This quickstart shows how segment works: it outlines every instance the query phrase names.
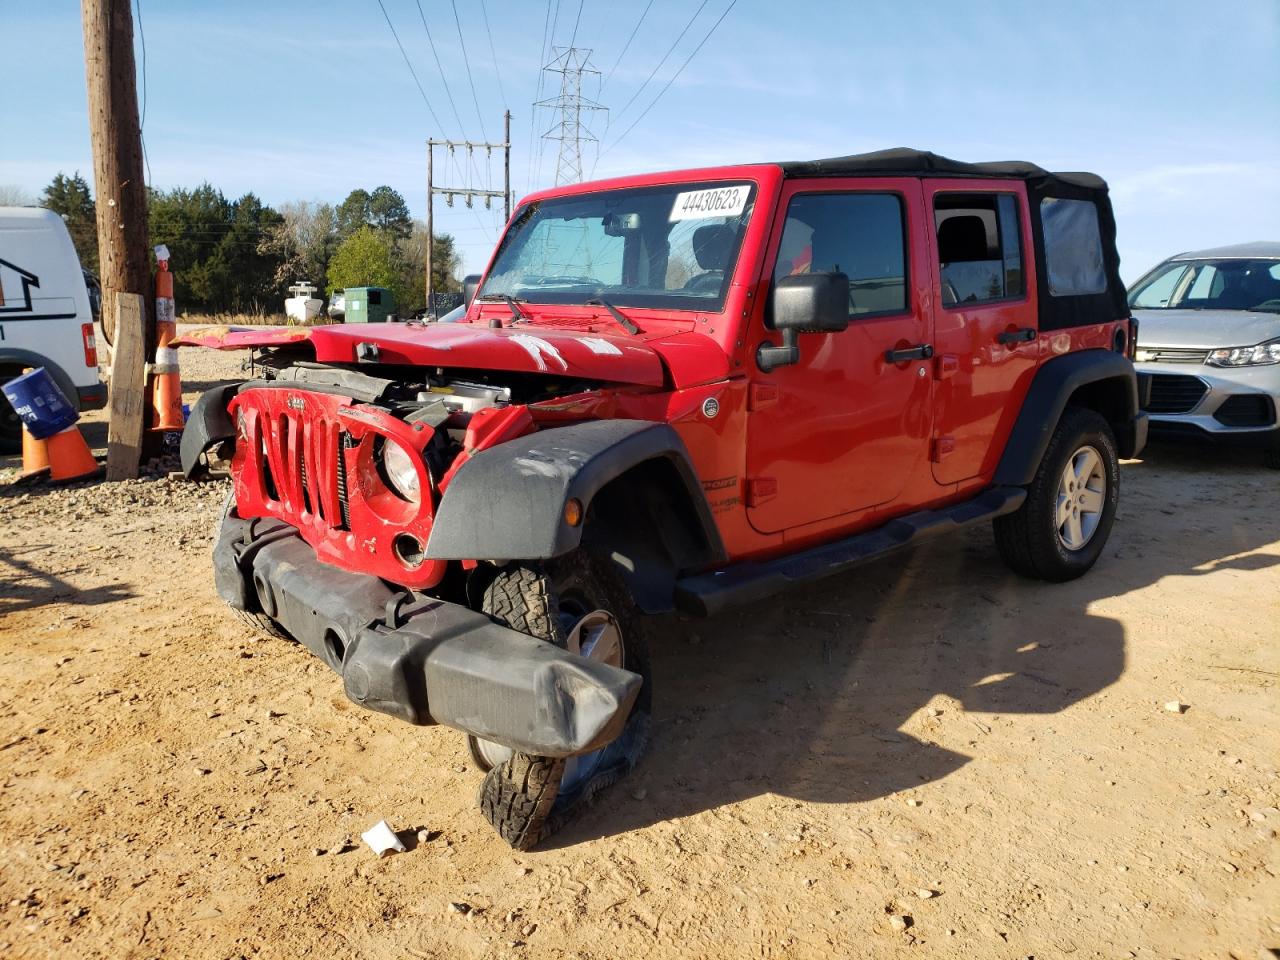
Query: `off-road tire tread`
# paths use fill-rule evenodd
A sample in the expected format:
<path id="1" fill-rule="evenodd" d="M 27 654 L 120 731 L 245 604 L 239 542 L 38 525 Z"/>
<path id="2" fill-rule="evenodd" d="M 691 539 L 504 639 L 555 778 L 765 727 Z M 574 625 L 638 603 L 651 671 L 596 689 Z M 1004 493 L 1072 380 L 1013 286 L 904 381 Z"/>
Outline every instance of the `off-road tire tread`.
<path id="1" fill-rule="evenodd" d="M 292 640 L 292 636 L 267 615 L 259 613 L 255 613 L 231 608 L 233 613 L 238 620 L 255 631 L 264 635 L 279 639 Z"/>
<path id="2" fill-rule="evenodd" d="M 558 793 L 565 765 L 564 760 L 518 753 L 487 772 L 481 786 L 478 799 L 482 814 L 505 841 L 518 850 L 529 851 L 541 840 L 546 830 L 546 821 Z M 485 589 L 483 607 L 485 613 L 503 626 L 538 637 L 563 648 L 566 642 L 559 625 L 557 604 L 549 589 L 549 580 L 540 566 L 512 565 L 500 572 Z"/>
<path id="3" fill-rule="evenodd" d="M 559 626 L 557 605 L 554 596 L 548 591 L 548 580 L 541 570 L 533 567 L 520 565 L 511 567 L 500 573 L 485 589 L 483 606 L 485 613 L 497 622 L 513 630 L 529 634 L 563 647 L 566 641 Z"/>
<path id="4" fill-rule="evenodd" d="M 642 752 L 649 736 L 648 683 L 632 715 L 640 737 L 631 764 L 592 778 L 571 805 L 551 816 L 566 765 L 565 760 L 518 753 L 486 773 L 478 795 L 481 812 L 505 841 L 518 850 L 528 850 L 578 816 L 600 791 L 622 779 Z M 630 600 L 624 588 L 606 573 L 608 567 L 582 552 L 540 563 L 512 564 L 500 571 L 484 590 L 482 610 L 500 624 L 564 647 L 568 641 L 560 624 L 558 599 L 552 584 L 568 570 L 590 585 L 592 595 L 602 598 L 615 614 L 629 608 Z M 632 623 L 627 635 L 628 655 L 648 663 L 640 628 Z"/>
<path id="5" fill-rule="evenodd" d="M 489 771 L 482 783 L 478 798 L 482 814 L 509 845 L 520 851 L 530 851 L 542 838 L 546 830 L 547 819 L 556 798 L 565 766 L 565 760 L 517 753 L 505 762 Z"/>
<path id="6" fill-rule="evenodd" d="M 996 547 L 1006 564 L 1017 573 L 1028 578 L 1059 582 L 1076 578 L 1088 570 L 1092 564 L 1079 568 L 1064 566 L 1058 551 L 1055 528 L 1041 521 L 1044 498 L 1056 498 L 1061 468 L 1059 461 L 1063 447 L 1076 445 L 1086 434 L 1099 433 L 1109 441 L 1109 453 L 1115 458 L 1118 448 L 1110 425 L 1097 411 L 1082 407 L 1068 407 L 1063 413 L 1041 460 L 1023 505 L 1017 511 L 992 522 Z M 1118 470 L 1111 469 L 1109 464 L 1107 471 L 1108 482 L 1118 495 Z M 1104 542 L 1109 533 L 1109 526 L 1096 534 Z"/>

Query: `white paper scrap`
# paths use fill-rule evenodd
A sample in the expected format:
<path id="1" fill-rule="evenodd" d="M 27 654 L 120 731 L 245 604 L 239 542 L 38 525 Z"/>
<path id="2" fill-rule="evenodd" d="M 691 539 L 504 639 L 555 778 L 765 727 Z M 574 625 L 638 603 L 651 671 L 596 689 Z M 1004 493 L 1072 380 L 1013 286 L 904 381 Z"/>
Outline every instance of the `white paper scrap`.
<path id="1" fill-rule="evenodd" d="M 395 852 L 405 852 L 406 848 L 385 820 L 381 820 L 367 831 L 362 834 L 362 839 L 380 858 Z"/>

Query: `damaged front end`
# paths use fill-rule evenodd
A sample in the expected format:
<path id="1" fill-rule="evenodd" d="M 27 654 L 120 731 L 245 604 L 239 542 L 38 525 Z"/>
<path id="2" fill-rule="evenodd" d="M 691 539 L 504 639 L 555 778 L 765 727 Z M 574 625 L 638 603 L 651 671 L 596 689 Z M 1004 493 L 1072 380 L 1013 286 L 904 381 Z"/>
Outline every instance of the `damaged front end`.
<path id="1" fill-rule="evenodd" d="M 342 570 L 322 562 L 294 528 L 276 519 L 241 519 L 231 511 L 224 520 L 213 554 L 218 593 L 232 608 L 268 615 L 343 678 L 345 693 L 356 704 L 417 724 L 443 724 L 523 752 L 550 757 L 571 757 L 599 749 L 620 736 L 643 682 L 638 674 L 583 657 L 505 627 L 464 606 L 390 587 L 377 577 Z"/>
<path id="2" fill-rule="evenodd" d="M 198 403 L 183 441 L 184 465 L 197 463 L 205 453 L 230 454 L 234 506 L 223 519 L 213 556 L 218 593 L 232 608 L 269 618 L 342 676 L 346 694 L 357 704 L 417 724 L 443 724 L 519 751 L 547 757 L 568 757 L 597 750 L 621 734 L 642 682 L 638 674 L 573 654 L 532 636 L 508 629 L 469 607 L 449 571 L 476 564 L 428 558 L 427 546 L 441 497 L 457 469 L 476 451 L 534 429 L 526 404 L 512 402 L 512 388 L 498 384 L 429 377 L 387 379 L 368 372 L 301 361 L 274 372 L 270 378 L 212 391 Z"/>

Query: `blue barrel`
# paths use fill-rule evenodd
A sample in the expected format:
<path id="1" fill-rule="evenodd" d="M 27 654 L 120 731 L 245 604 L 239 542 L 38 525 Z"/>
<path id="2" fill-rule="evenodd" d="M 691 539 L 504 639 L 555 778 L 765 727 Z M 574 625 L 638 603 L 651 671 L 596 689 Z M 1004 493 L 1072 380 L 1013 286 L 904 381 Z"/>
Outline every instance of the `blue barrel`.
<path id="1" fill-rule="evenodd" d="M 79 415 L 44 367 L 39 367 L 4 384 L 2 388 L 4 395 L 21 419 L 26 430 L 36 439 L 46 439 L 74 425 L 79 420 Z"/>

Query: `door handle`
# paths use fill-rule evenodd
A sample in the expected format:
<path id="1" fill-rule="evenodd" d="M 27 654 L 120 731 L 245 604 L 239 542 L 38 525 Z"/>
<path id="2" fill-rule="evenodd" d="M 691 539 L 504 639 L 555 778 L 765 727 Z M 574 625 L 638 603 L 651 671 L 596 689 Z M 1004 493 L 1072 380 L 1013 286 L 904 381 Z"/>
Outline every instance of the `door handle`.
<path id="1" fill-rule="evenodd" d="M 932 344 L 921 344 L 907 348 L 887 350 L 884 355 L 886 363 L 893 364 L 908 362 L 914 360 L 923 360 L 931 358 L 934 352 Z"/>
<path id="2" fill-rule="evenodd" d="M 1000 333 L 997 337 L 997 341 L 1001 344 L 1008 344 L 1020 342 L 1030 342 L 1036 340 L 1038 335 L 1034 328 L 1026 327 L 1011 331 L 1005 331 Z"/>

